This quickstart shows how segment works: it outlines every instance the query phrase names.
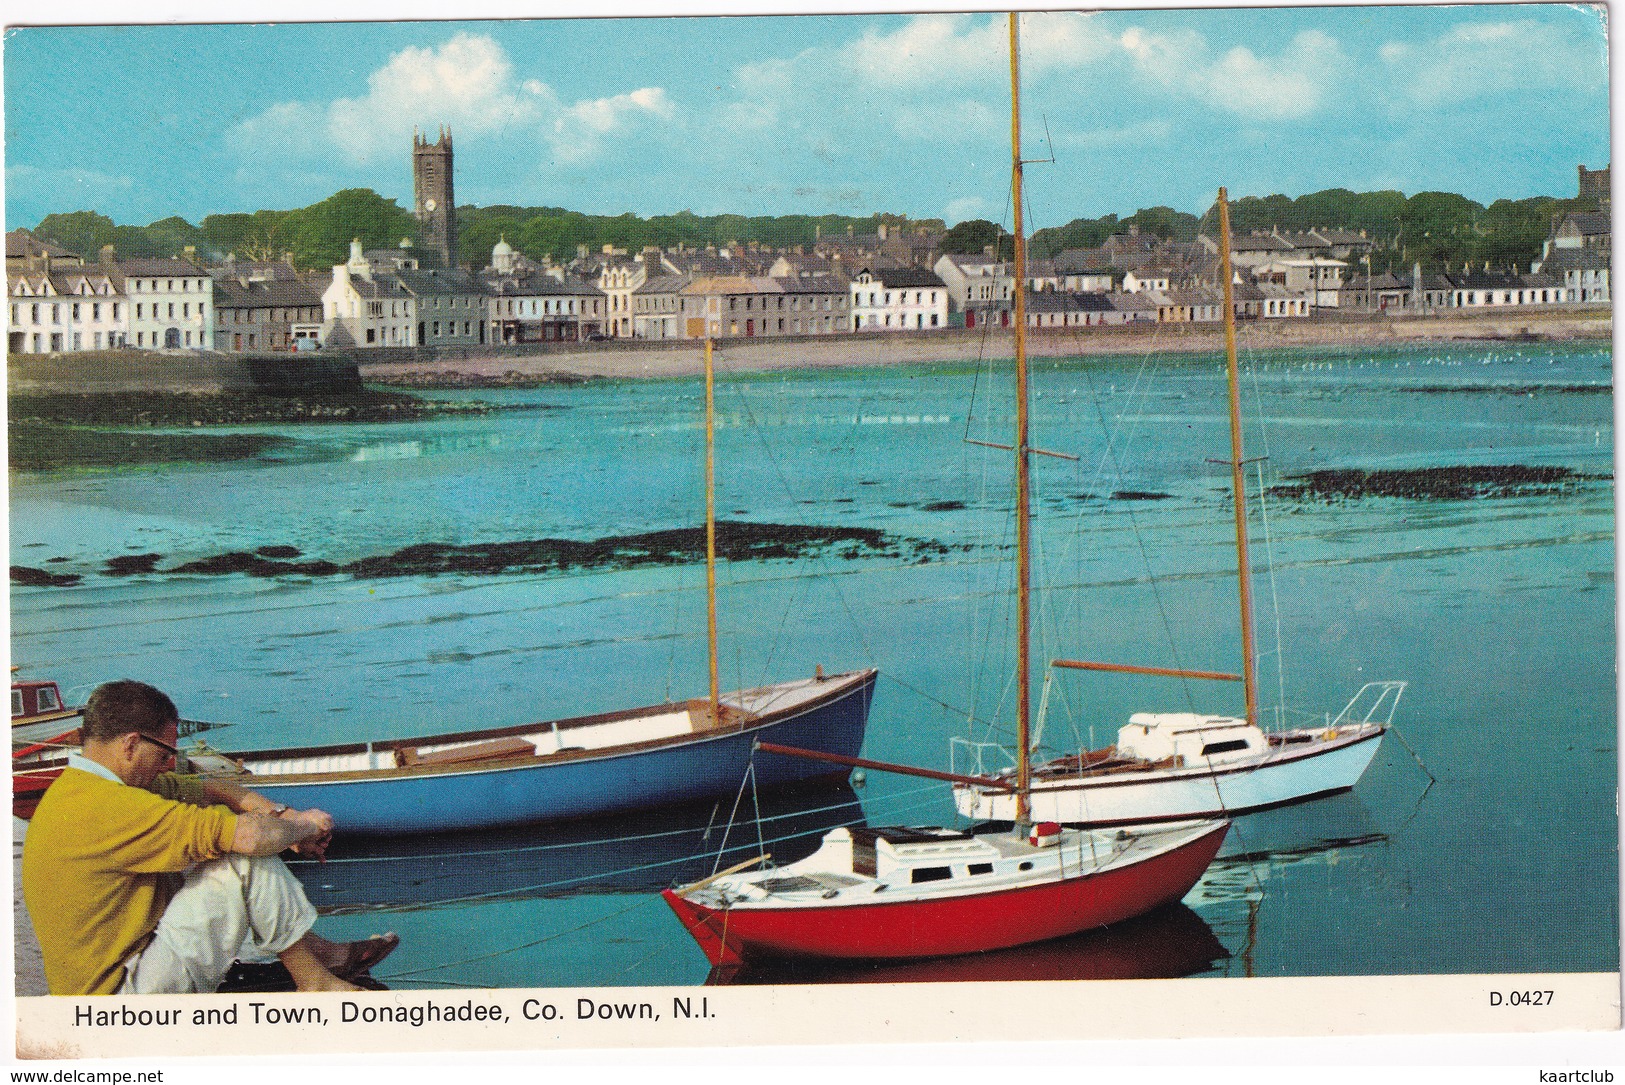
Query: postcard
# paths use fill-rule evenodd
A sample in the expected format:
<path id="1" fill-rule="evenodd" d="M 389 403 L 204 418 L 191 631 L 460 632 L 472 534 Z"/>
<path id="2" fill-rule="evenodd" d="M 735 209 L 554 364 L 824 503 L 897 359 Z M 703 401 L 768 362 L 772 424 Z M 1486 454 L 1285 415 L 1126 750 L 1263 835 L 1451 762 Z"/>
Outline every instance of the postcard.
<path id="1" fill-rule="evenodd" d="M 4 34 L 15 1049 L 20 1060 L 317 1057 L 655 1051 L 986 1044 L 1616 1035 L 1621 1023 L 1609 70 L 1605 8 L 1507 5 L 918 12 L 443 13 L 244 11 L 242 20 L 11 25 Z"/>

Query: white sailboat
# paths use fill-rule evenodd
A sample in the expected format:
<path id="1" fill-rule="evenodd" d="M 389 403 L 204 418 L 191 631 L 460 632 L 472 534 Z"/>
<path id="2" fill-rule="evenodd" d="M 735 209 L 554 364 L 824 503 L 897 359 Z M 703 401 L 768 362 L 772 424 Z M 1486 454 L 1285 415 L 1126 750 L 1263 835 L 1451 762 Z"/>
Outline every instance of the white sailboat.
<path id="1" fill-rule="evenodd" d="M 1017 778 L 1011 782 L 959 780 L 1011 794 L 1016 831 L 993 829 L 975 832 L 929 827 L 843 827 L 826 834 L 818 851 L 800 862 L 760 871 L 749 869 L 771 862 L 766 854 L 696 883 L 664 892 L 665 900 L 713 965 L 735 966 L 757 957 L 789 956 L 834 959 L 905 959 L 986 951 L 1057 938 L 1132 918 L 1181 899 L 1210 865 L 1230 825 L 1224 820 L 1201 820 L 1133 829 L 1069 831 L 1042 819 L 1033 825 L 1025 805 L 1028 780 L 1030 590 L 1027 384 L 1020 141 L 1018 23 L 1011 13 L 1012 143 L 1017 289 L 1016 366 L 1016 560 L 1018 729 L 1021 739 Z M 955 779 L 947 774 L 757 742 L 758 750 L 942 779 Z"/>
<path id="2" fill-rule="evenodd" d="M 1138 712 L 1119 728 L 1116 745 L 1059 757 L 1033 766 L 1027 791 L 1032 817 L 1075 825 L 1105 826 L 1231 815 L 1293 803 L 1352 788 L 1374 758 L 1407 683 L 1400 681 L 1367 682 L 1335 717 L 1328 715 L 1314 725 L 1267 732 L 1259 725 L 1243 448 L 1239 398 L 1228 204 L 1224 188 L 1218 194 L 1230 432 L 1230 468 L 1234 502 L 1243 668 L 1240 674 L 1072 660 L 1053 660 L 1052 667 L 1244 683 L 1245 716 L 1180 712 Z M 1001 821 L 1016 820 L 1022 812 L 1010 792 L 991 784 L 965 782 L 954 785 L 955 808 L 964 816 Z M 965 748 L 970 756 L 969 773 L 983 776 L 991 744 L 955 739 L 955 749 Z M 991 773 L 999 784 L 1028 775 L 1025 770 L 1011 766 Z M 1021 748 L 1018 759 L 1025 762 L 1031 751 Z"/>

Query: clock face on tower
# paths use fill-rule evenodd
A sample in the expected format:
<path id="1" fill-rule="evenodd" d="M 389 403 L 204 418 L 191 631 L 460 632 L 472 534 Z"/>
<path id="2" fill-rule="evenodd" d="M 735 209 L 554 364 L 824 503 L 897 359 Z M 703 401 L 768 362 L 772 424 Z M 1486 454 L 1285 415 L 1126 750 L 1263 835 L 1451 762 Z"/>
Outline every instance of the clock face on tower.
<path id="1" fill-rule="evenodd" d="M 427 211 L 432 212 L 436 210 L 437 204 L 436 199 L 430 198 L 425 201 L 424 207 Z"/>

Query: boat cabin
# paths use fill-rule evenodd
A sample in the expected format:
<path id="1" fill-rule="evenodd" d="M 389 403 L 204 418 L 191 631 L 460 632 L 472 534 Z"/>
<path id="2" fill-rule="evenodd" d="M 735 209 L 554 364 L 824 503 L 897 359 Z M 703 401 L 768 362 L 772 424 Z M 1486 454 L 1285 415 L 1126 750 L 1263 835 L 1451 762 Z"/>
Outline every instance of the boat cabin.
<path id="1" fill-rule="evenodd" d="M 53 681 L 14 681 L 11 690 L 11 717 L 14 722 L 40 715 L 63 712 L 65 708 L 57 683 Z"/>
<path id="2" fill-rule="evenodd" d="M 1249 758 L 1268 752 L 1269 744 L 1263 732 L 1240 718 L 1187 713 L 1134 713 L 1129 723 L 1118 730 L 1117 754 L 1155 763 L 1171 761 L 1176 765 L 1196 767 Z"/>
<path id="3" fill-rule="evenodd" d="M 825 836 L 822 852 L 829 854 L 831 868 L 846 867 L 858 876 L 888 881 L 898 886 L 992 873 L 1000 852 L 985 840 L 964 831 L 932 827 L 852 827 L 836 829 Z M 849 852 L 850 861 L 833 853 Z"/>

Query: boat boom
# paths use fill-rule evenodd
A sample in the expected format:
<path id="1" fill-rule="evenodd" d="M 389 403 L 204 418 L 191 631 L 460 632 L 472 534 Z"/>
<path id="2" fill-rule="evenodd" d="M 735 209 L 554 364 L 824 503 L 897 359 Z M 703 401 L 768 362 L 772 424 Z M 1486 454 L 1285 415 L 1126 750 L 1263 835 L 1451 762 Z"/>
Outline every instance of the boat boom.
<path id="1" fill-rule="evenodd" d="M 991 777 L 965 775 L 913 767 L 887 762 L 809 750 L 757 740 L 752 747 L 756 750 L 829 762 L 854 767 L 872 769 L 1006 791 L 1015 791 L 1017 786 L 1010 782 Z"/>

